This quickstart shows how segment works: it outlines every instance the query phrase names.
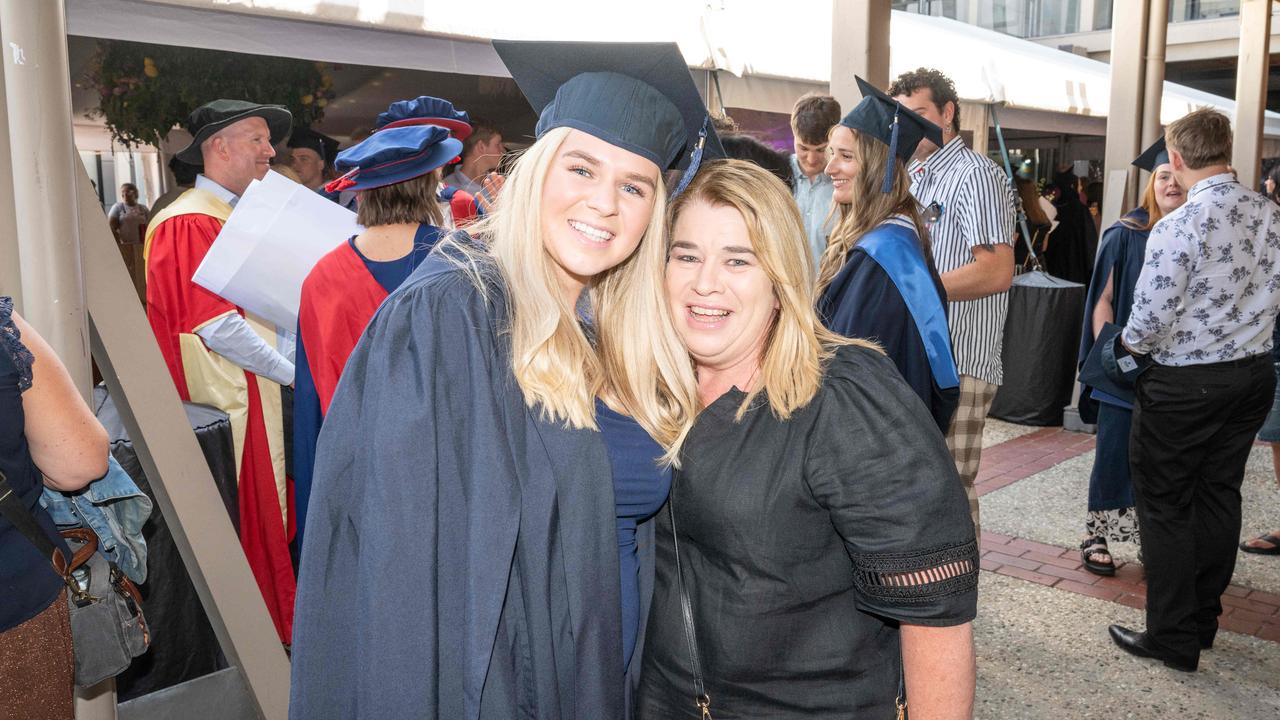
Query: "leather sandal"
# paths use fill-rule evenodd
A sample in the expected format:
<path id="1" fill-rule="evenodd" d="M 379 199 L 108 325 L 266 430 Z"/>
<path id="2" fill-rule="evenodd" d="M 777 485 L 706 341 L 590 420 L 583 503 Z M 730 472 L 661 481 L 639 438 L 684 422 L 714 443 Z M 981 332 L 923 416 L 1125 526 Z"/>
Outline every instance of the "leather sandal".
<path id="1" fill-rule="evenodd" d="M 1114 576 L 1116 572 L 1116 567 L 1108 548 L 1106 538 L 1099 536 L 1086 538 L 1080 545 L 1082 562 L 1086 570 L 1094 574 L 1102 576 Z M 1105 562 L 1094 560 L 1091 556 L 1104 553 L 1107 558 Z"/>
<path id="2" fill-rule="evenodd" d="M 1280 535 L 1268 533 L 1257 537 L 1253 540 L 1261 541 L 1269 544 L 1273 547 L 1268 548 L 1251 546 L 1247 543 L 1250 541 L 1241 542 L 1239 546 L 1242 551 L 1248 553 L 1264 555 L 1280 555 Z"/>

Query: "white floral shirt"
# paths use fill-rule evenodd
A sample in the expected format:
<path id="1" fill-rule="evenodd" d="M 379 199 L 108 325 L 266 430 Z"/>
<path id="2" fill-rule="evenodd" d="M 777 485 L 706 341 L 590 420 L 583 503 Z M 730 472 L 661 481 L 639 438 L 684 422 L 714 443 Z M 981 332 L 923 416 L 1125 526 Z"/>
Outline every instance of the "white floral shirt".
<path id="1" fill-rule="evenodd" d="M 1270 352 L 1274 324 L 1280 304 L 1280 206 L 1239 184 L 1231 174 L 1219 174 L 1197 182 L 1189 191 L 1187 203 L 1155 224 L 1148 239 L 1144 266 L 1136 285 L 1134 304 L 1122 337 L 1126 345 L 1140 353 L 1150 353 L 1158 364 L 1180 366 L 1222 362 Z"/>

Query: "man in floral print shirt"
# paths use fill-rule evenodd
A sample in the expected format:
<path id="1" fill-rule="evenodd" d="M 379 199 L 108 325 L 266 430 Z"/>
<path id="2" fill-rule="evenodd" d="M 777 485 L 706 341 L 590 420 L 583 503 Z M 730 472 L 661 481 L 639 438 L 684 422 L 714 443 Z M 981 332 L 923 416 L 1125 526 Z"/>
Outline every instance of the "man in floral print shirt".
<path id="1" fill-rule="evenodd" d="M 1233 573 L 1241 522 L 1240 489 L 1250 448 L 1269 408 L 1276 382 L 1271 363 L 1272 334 L 1280 301 L 1280 207 L 1238 183 L 1230 167 L 1232 132 L 1228 118 L 1214 110 L 1200 109 L 1171 124 L 1165 131 L 1171 166 L 1179 184 L 1188 189 L 1186 203 L 1154 225 L 1148 240 L 1145 265 L 1137 282 L 1133 310 L 1121 338 L 1131 353 L 1150 356 L 1151 366 L 1137 379 L 1130 456 L 1148 583 L 1145 633 L 1111 625 L 1110 633 L 1117 646 L 1137 656 L 1155 658 L 1178 670 L 1195 671 L 1201 650 L 1212 647 L 1222 607 L 1220 601 Z"/>

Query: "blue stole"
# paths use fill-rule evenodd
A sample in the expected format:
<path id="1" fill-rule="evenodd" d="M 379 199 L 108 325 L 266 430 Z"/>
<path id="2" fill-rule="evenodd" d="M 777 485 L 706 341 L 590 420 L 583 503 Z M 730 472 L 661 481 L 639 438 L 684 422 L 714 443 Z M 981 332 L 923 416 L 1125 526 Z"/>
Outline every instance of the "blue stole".
<path id="1" fill-rule="evenodd" d="M 902 297 L 915 323 L 923 342 L 935 383 L 943 390 L 959 386 L 959 380 L 953 356 L 945 309 L 942 304 L 913 230 L 893 223 L 884 223 L 865 235 L 856 245 L 879 264 L 892 281 Z"/>

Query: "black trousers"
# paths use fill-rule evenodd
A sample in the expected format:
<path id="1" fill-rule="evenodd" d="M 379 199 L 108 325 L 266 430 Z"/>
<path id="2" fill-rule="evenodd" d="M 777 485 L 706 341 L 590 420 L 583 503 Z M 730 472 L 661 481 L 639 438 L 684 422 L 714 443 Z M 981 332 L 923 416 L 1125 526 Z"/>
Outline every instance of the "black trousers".
<path id="1" fill-rule="evenodd" d="M 1147 634 L 1155 644 L 1189 662 L 1198 660 L 1201 641 L 1213 638 L 1222 609 L 1220 598 L 1233 575 L 1241 523 L 1241 487 L 1248 453 L 1269 409 L 1276 381 L 1269 353 L 1231 362 L 1179 367 L 1155 365 L 1138 379 L 1130 443 L 1130 461 L 1147 577 Z"/>

